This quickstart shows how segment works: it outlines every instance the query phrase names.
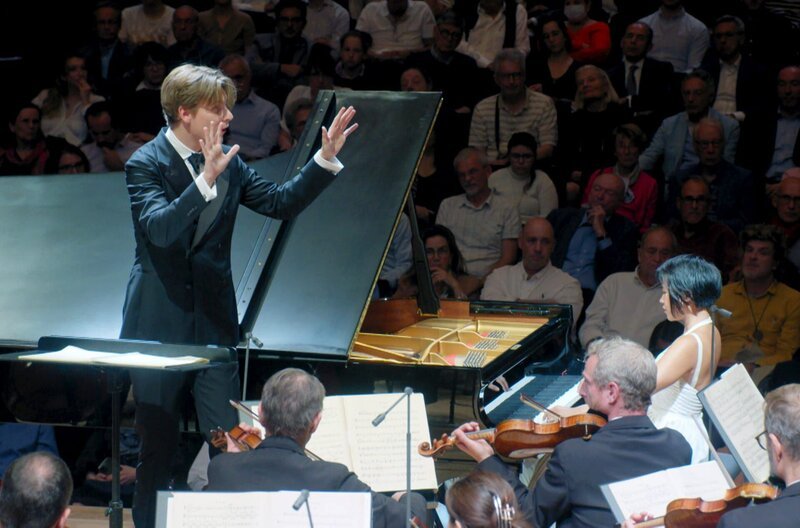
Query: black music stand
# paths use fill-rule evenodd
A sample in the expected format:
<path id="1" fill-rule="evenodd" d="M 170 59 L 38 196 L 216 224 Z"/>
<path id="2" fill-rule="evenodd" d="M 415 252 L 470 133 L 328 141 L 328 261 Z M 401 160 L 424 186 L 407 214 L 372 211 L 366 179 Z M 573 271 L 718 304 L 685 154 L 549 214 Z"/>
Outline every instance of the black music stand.
<path id="1" fill-rule="evenodd" d="M 162 368 L 156 370 L 162 370 L 185 372 L 202 370 L 219 364 L 237 360 L 236 350 L 231 348 L 208 346 L 176 345 L 142 341 L 82 338 L 53 336 L 39 338 L 37 350 L 4 354 L 0 354 L 0 361 L 32 363 L 30 359 L 22 359 L 21 356 L 29 356 L 34 354 L 60 350 L 69 345 L 87 350 L 114 353 L 123 353 L 138 352 L 166 357 L 195 356 L 208 359 L 209 363 L 201 363 Z M 133 368 L 147 368 L 124 365 L 101 365 L 93 363 L 68 363 L 72 365 L 83 365 L 104 371 L 107 375 L 108 390 L 112 395 L 111 430 L 112 495 L 106 514 L 109 518 L 109 528 L 122 528 L 122 514 L 123 506 L 120 496 L 120 474 L 119 439 L 121 420 L 121 402 L 123 383 L 123 371 Z M 47 362 L 52 365 L 58 362 Z"/>

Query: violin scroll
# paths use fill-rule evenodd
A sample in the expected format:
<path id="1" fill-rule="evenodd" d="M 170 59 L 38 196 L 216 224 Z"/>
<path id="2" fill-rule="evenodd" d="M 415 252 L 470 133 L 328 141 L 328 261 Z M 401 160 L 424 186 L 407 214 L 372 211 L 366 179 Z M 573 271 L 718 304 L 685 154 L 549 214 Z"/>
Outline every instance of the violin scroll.
<path id="1" fill-rule="evenodd" d="M 421 456 L 428 457 L 434 457 L 439 455 L 452 447 L 455 443 L 455 437 L 446 434 L 442 434 L 441 438 L 433 440 L 433 445 L 427 442 L 422 442 L 418 447 L 418 452 Z"/>

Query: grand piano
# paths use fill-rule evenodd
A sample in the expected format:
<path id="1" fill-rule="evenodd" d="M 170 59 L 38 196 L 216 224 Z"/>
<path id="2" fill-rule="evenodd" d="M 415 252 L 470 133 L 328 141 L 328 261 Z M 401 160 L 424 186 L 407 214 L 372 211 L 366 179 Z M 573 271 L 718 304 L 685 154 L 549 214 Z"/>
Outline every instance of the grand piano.
<path id="1" fill-rule="evenodd" d="M 310 207 L 292 222 L 267 219 L 241 208 L 234 235 L 232 261 L 243 340 L 238 353 L 243 378 L 253 396 L 268 373 L 288 365 L 315 369 L 332 394 L 413 387 L 425 393 L 429 401 L 450 398 L 450 405 L 428 406 L 431 427 L 451 428 L 456 399 L 469 399 L 469 417 L 490 425 L 520 412 L 517 394 L 522 389 L 532 396 L 559 376 L 548 375 L 568 352 L 572 315 L 569 306 L 467 301 L 441 301 L 428 295 L 419 300 L 372 300 L 377 277 L 409 193 L 418 162 L 438 112 L 441 97 L 438 93 L 322 92 L 300 142 L 291 152 L 252 164 L 260 172 L 275 180 L 288 179 L 318 148 L 320 127 L 331 119 L 336 107 L 353 104 L 358 110 L 359 131 L 351 137 L 340 157 L 346 168 Z M 0 178 L 0 219 L 8 229 L 1 230 L 0 349 L 5 352 L 36 349 L 39 337 L 51 335 L 116 339 L 120 326 L 122 305 L 134 247 L 124 174 L 112 174 Z M 0 364 L 1 394 L 10 414 L 33 422 L 96 423 L 91 412 L 104 406 L 102 384 L 56 381 L 52 367 Z M 430 278 L 425 259 L 417 255 L 418 276 Z M 495 391 L 492 383 L 500 377 L 513 391 Z M 573 387 L 575 378 L 565 379 L 567 388 Z"/>

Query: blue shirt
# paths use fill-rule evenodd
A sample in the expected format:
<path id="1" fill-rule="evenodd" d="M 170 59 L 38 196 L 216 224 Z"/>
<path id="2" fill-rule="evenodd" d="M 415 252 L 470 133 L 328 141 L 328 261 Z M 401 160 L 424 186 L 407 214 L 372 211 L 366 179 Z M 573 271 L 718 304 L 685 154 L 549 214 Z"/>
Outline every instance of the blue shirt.
<path id="1" fill-rule="evenodd" d="M 258 159 L 267 157 L 272 149 L 277 143 L 281 116 L 280 111 L 276 105 L 258 96 L 252 91 L 242 102 L 237 102 L 232 111 L 234 117 L 230 124 L 226 144 L 233 145 L 240 144 L 240 154 L 247 159 Z"/>
<path id="2" fill-rule="evenodd" d="M 599 241 L 588 219 L 588 210 L 580 225 L 576 230 L 570 241 L 562 270 L 579 281 L 581 288 L 595 290 L 597 286 L 595 275 L 595 255 L 598 250 L 608 248 L 612 242 L 607 238 Z"/>
<path id="3" fill-rule="evenodd" d="M 10 464 L 18 458 L 26 454 L 38 451 L 47 451 L 57 456 L 59 455 L 52 426 L 14 423 L 0 423 L 0 479 Z"/>

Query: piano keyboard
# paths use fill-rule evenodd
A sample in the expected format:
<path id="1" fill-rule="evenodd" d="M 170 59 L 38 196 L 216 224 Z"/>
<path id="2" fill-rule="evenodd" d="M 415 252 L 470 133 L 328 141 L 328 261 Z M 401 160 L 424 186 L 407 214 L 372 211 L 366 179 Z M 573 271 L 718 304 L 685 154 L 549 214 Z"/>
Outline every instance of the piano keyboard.
<path id="1" fill-rule="evenodd" d="M 524 377 L 495 399 L 484 407 L 484 412 L 495 424 L 508 419 L 533 419 L 538 422 L 542 421 L 544 417 L 540 412 L 521 402 L 519 397 L 520 393 L 527 395 L 548 408 L 555 406 L 571 407 L 577 403 L 581 398 L 578 391 L 581 379 L 581 375 L 530 375 Z"/>

